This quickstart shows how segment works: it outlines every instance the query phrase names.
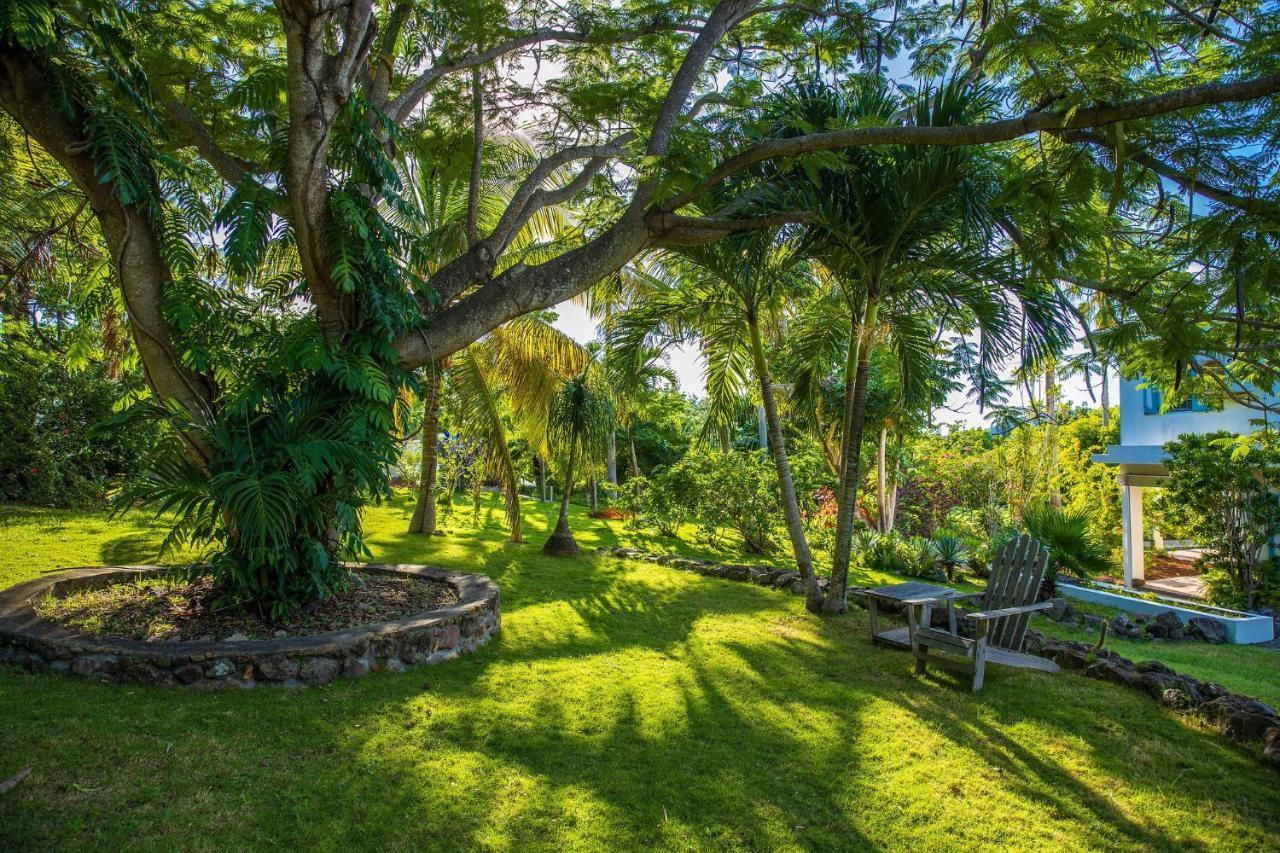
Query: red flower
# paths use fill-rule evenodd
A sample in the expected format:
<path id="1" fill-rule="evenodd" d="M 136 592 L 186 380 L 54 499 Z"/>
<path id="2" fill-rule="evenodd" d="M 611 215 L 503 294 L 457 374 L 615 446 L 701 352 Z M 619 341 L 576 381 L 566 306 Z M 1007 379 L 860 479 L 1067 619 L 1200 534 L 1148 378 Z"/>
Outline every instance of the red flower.
<path id="1" fill-rule="evenodd" d="M 40 473 L 40 471 L 39 467 L 35 466 L 34 465 L 31 469 L 31 474 L 36 474 Z"/>

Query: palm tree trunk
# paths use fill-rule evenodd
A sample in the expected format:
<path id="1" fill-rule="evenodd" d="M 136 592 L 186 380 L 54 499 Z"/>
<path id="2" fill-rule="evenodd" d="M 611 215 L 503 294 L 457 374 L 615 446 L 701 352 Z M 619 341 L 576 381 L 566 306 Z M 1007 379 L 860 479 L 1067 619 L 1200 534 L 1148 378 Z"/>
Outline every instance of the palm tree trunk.
<path id="1" fill-rule="evenodd" d="M 752 351 L 758 382 L 760 387 L 767 439 L 771 446 L 783 502 L 784 516 L 796 563 L 805 587 L 806 609 L 817 614 L 822 609 L 823 595 L 814 572 L 811 553 L 808 545 L 779 419 L 772 381 L 765 355 L 758 324 L 753 318 L 749 323 Z"/>
<path id="2" fill-rule="evenodd" d="M 606 458 L 606 476 L 609 483 L 617 485 L 618 481 L 617 462 L 617 452 L 616 431 L 612 426 L 607 433 Z"/>
<path id="3" fill-rule="evenodd" d="M 427 381 L 427 396 L 424 402 L 424 414 L 421 432 L 421 472 L 418 498 L 408 532 L 432 535 L 436 532 L 436 515 L 435 492 L 437 472 L 437 440 L 443 375 L 441 369 L 432 365 Z"/>
<path id="4" fill-rule="evenodd" d="M 638 463 L 633 426 L 629 424 L 628 429 L 629 452 L 631 468 L 631 476 L 642 476 L 642 472 Z"/>
<path id="5" fill-rule="evenodd" d="M 503 473 L 504 497 L 507 523 L 510 531 L 510 541 L 517 543 L 523 542 L 520 506 L 519 477 L 515 470 L 509 446 L 504 443 L 500 448 L 500 462 Z"/>
<path id="6" fill-rule="evenodd" d="M 588 477 L 588 495 L 589 509 L 594 512 L 598 509 L 597 479 L 594 473 Z"/>
<path id="7" fill-rule="evenodd" d="M 824 603 L 824 612 L 843 613 L 847 608 L 847 588 L 860 475 L 860 451 L 865 420 L 870 343 L 869 336 L 878 318 L 878 301 L 873 297 L 868 297 L 862 322 L 853 326 L 846 369 L 844 432 L 841 449 L 841 473 L 831 582 Z"/>
<path id="8" fill-rule="evenodd" d="M 720 448 L 723 453 L 728 453 L 731 449 L 731 441 L 729 428 L 727 424 L 720 424 L 718 427 L 718 432 Z"/>
<path id="9" fill-rule="evenodd" d="M 1052 363 L 1045 371 L 1045 398 L 1047 439 L 1049 444 L 1050 469 L 1049 478 L 1049 504 L 1056 509 L 1062 509 L 1062 500 L 1059 478 L 1059 464 L 1058 439 L 1056 427 L 1057 418 L 1058 392 Z"/>
<path id="10" fill-rule="evenodd" d="M 553 532 L 542 548 L 542 553 L 553 556 L 575 556 L 580 552 L 570 528 L 568 518 L 569 503 L 572 490 L 575 458 L 575 454 L 571 443 L 567 462 L 557 524 Z"/>
<path id="11" fill-rule="evenodd" d="M 536 477 L 537 499 L 541 502 L 546 501 L 546 473 L 545 460 L 539 455 L 535 455 L 534 462 Z"/>
<path id="12" fill-rule="evenodd" d="M 758 444 L 761 449 L 768 449 L 770 438 L 767 421 L 767 416 L 763 405 L 757 406 L 757 422 Z"/>

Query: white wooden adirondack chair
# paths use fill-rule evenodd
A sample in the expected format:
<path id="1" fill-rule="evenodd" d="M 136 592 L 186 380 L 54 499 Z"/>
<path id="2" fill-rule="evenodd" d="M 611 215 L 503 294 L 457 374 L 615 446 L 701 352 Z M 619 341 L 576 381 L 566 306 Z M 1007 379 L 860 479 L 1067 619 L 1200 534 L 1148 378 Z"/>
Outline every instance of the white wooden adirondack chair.
<path id="1" fill-rule="evenodd" d="M 1049 550 L 1025 534 L 1010 540 L 1000 548 L 994 561 L 987 588 L 984 592 L 944 599 L 916 599 L 908 602 L 909 633 L 917 673 L 924 673 L 929 663 L 973 674 L 973 692 L 979 691 L 983 685 L 985 664 L 989 662 L 1056 673 L 1060 669 L 1054 662 L 1022 652 L 1030 613 L 1050 608 L 1050 602 L 1034 603 L 1049 563 Z M 974 627 L 973 638 L 960 636 L 957 631 L 934 628 L 931 624 L 933 607 L 948 607 L 948 625 L 956 626 L 955 601 L 979 599 L 981 610 L 964 616 Z"/>

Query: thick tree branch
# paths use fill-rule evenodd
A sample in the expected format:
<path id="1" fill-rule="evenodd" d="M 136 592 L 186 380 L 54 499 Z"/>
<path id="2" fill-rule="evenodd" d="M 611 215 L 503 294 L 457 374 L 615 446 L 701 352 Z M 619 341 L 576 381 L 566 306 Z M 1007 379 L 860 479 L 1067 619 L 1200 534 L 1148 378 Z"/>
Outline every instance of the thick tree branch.
<path id="1" fill-rule="evenodd" d="M 937 127 L 908 125 L 854 128 L 763 142 L 726 160 L 693 188 L 661 204 L 662 211 L 675 211 L 734 174 L 766 160 L 794 157 L 809 153 L 865 145 L 979 145 L 1006 141 L 1037 132 L 1092 128 L 1153 117 L 1189 108 L 1259 99 L 1280 92 L 1280 73 L 1248 80 L 1203 84 L 1117 104 L 1082 108 L 1071 112 L 1033 111 L 1018 117 L 978 125 Z"/>
<path id="2" fill-rule="evenodd" d="M 318 10 L 304 0 L 275 0 L 286 33 L 289 124 L 289 146 L 286 169 L 291 222 L 308 291 L 316 307 L 318 320 L 328 334 L 341 334 L 356 322 L 354 300 L 343 292 L 333 277 L 329 251 L 331 225 L 328 159 L 331 127 L 350 94 L 354 70 L 365 62 L 373 39 L 372 0 L 352 0 L 340 7 L 328 6 Z M 335 55 L 328 52 L 331 25 L 335 22 L 339 7 L 347 11 L 342 25 L 343 37 Z"/>
<path id="3" fill-rule="evenodd" d="M 708 217 L 683 216 L 669 213 L 655 212 L 646 218 L 650 232 L 652 245 L 665 246 L 682 246 L 701 245 L 719 240 L 730 234 L 776 228 L 783 225 L 809 222 L 813 215 L 803 210 L 750 218 L 734 219 L 720 219 Z"/>
<path id="4" fill-rule="evenodd" d="M 89 119 L 80 106 L 72 103 L 70 118 L 64 111 L 67 102 L 55 103 L 49 80 L 50 71 L 21 49 L 0 46 L 0 106 L 64 168 L 75 184 L 87 198 L 109 248 L 136 346 L 149 385 L 159 399 L 177 402 L 198 422 L 207 420 L 213 413 L 216 390 L 210 380 L 187 369 L 176 349 L 171 327 L 163 311 L 164 294 L 173 279 L 161 250 L 161 241 L 146 211 L 120 201 L 112 184 L 101 181 L 89 146 L 85 144 Z M 206 461 L 212 457 L 209 449 L 197 436 L 183 436 L 198 459 Z"/>
<path id="5" fill-rule="evenodd" d="M 238 184 L 249 173 L 246 167 L 225 151 L 217 142 L 208 128 L 185 106 L 175 98 L 169 96 L 163 100 L 163 106 L 169 116 L 199 153 L 227 183 L 233 186 Z"/>

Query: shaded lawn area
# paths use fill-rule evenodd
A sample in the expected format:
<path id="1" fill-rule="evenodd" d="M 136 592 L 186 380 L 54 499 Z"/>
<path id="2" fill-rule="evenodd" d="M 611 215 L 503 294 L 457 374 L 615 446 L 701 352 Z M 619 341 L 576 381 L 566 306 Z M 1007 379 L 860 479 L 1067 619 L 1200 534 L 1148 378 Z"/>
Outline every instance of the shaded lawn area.
<path id="1" fill-rule="evenodd" d="M 207 694 L 107 685 L 0 669 L 0 779 L 33 764 L 32 776 L 0 800 L 0 849 L 43 847 L 160 849 L 295 846 L 324 849 L 859 849 L 886 846 L 1098 849 L 1198 847 L 1262 850 L 1280 845 L 1280 778 L 1251 754 L 1123 689 L 1077 676 L 998 671 L 977 698 L 943 680 L 913 678 L 907 654 L 871 647 L 863 610 L 833 620 L 809 617 L 797 596 L 640 563 L 595 557 L 549 561 L 536 552 L 555 517 L 553 505 L 526 506 L 527 545 L 505 544 L 498 504 L 486 505 L 487 527 L 473 531 L 464 511 L 453 518 L 453 536 L 430 539 L 402 534 L 412 505 L 402 498 L 371 513 L 369 525 L 375 558 L 484 571 L 503 587 L 504 630 L 483 650 L 445 665 L 297 691 L 275 689 Z M 84 514 L 0 507 L 0 585 L 9 585 L 56 566 L 145 560 L 163 529 L 135 520 L 112 522 Z M 583 548 L 631 540 L 619 525 L 574 516 Z"/>

